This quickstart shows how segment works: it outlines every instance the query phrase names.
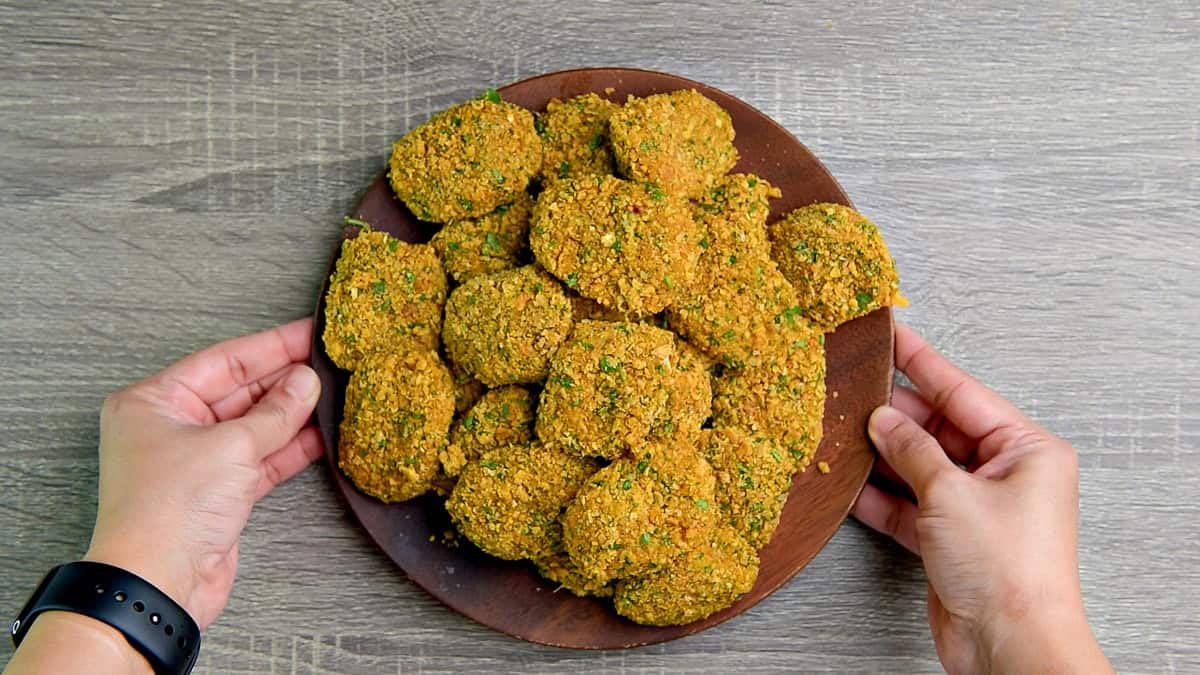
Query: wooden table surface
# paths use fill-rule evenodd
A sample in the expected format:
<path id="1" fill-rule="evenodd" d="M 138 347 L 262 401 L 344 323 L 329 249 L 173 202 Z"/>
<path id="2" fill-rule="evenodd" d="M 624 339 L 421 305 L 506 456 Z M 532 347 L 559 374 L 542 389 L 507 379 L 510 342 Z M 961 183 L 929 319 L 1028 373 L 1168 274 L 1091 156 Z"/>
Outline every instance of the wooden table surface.
<path id="1" fill-rule="evenodd" d="M 882 225 L 913 306 L 898 313 L 939 348 L 1076 445 L 1081 463 L 1081 569 L 1090 619 L 1107 653 L 1122 672 L 1200 671 L 1200 506 L 1200 372 L 1200 263 L 1200 14 L 1194 2 L 1024 3 L 855 3 L 844 9 L 783 3 L 693 2 L 686 10 L 657 2 L 484 3 L 356 2 L 167 3 L 130 0 L 122 3 L 0 3 L 0 267 L 8 281 L 0 289 L 0 524 L 0 613 L 14 614 L 45 570 L 84 551 L 95 511 L 97 412 L 104 395 L 208 343 L 308 314 L 343 214 L 384 160 L 391 140 L 441 107 L 517 78 L 575 66 L 630 65 L 673 72 L 724 88 L 779 120 L 824 160 L 860 208 Z M 925 622 L 924 574 L 917 560 L 851 521 L 812 564 L 779 592 L 736 620 L 686 640 L 630 651 L 586 654 L 521 643 L 456 615 L 404 579 L 347 515 L 323 466 L 310 469 L 257 506 L 243 539 L 241 573 L 227 609 L 207 635 L 197 672 L 624 672 L 927 671 L 939 668 Z"/>

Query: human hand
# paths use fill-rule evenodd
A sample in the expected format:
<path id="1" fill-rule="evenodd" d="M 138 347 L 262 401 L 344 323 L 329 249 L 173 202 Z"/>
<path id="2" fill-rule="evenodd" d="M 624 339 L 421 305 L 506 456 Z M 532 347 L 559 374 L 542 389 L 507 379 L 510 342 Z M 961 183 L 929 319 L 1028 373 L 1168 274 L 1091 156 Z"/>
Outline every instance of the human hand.
<path id="1" fill-rule="evenodd" d="M 1076 450 L 945 359 L 910 328 L 896 324 L 896 365 L 917 388 L 896 387 L 891 407 L 880 407 L 871 417 L 868 431 L 881 457 L 871 483 L 866 486 L 854 510 L 855 517 L 921 557 L 929 579 L 928 619 L 939 657 L 949 672 L 1112 672 L 1086 623 L 1078 575 L 1077 542 L 1078 502 Z"/>
<path id="2" fill-rule="evenodd" d="M 99 506 L 91 546 L 84 558 L 116 565 L 146 578 L 182 605 L 204 630 L 216 618 L 226 604 L 236 572 L 239 538 L 254 504 L 278 484 L 296 474 L 324 452 L 318 431 L 307 424 L 319 395 L 320 381 L 308 365 L 313 322 L 306 318 L 264 332 L 223 342 L 198 352 L 156 374 L 108 397 L 101 412 Z"/>

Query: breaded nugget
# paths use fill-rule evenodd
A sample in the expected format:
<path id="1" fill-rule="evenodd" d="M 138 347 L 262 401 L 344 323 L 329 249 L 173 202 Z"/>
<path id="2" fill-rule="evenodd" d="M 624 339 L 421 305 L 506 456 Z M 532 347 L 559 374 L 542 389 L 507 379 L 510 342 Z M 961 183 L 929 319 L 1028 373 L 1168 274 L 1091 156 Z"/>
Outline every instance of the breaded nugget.
<path id="1" fill-rule="evenodd" d="M 695 197 L 734 167 L 738 160 L 738 154 L 733 142 L 735 133 L 729 114 L 717 104 L 694 90 L 681 90 L 639 98 L 632 98 L 609 118 L 610 136 L 618 171 L 628 179 L 657 184 L 669 194 Z"/>
<path id="2" fill-rule="evenodd" d="M 614 606 L 618 613 L 638 623 L 659 626 L 687 624 L 704 618 L 731 605 L 752 588 L 757 577 L 759 561 L 753 549 L 729 528 L 723 525 L 696 548 L 673 563 L 642 576 L 623 579 L 617 583 L 614 596 Z"/>
<path id="3" fill-rule="evenodd" d="M 534 127 L 532 114 L 523 108 L 500 100 L 494 93 L 492 97 L 467 101 L 439 113 L 394 143 L 389 163 L 389 178 L 396 196 L 421 220 L 443 223 L 458 219 L 479 217 L 515 200 L 541 168 L 541 144 Z"/>
<path id="4" fill-rule="evenodd" d="M 447 273 L 457 282 L 463 283 L 476 276 L 518 267 L 523 254 L 528 248 L 528 232 L 533 198 L 523 191 L 513 203 L 499 206 L 495 211 L 475 219 L 457 220 L 448 223 L 431 238 L 430 243 L 441 259 Z"/>
<path id="5" fill-rule="evenodd" d="M 445 447 L 453 414 L 453 383 L 448 371 L 432 351 L 368 354 L 352 375 L 346 388 L 344 416 L 340 427 L 338 455 L 339 466 L 361 491 L 385 502 L 403 501 L 421 495 L 430 489 L 439 469 L 438 453 Z"/>
<path id="6" fill-rule="evenodd" d="M 695 214 L 707 233 L 695 281 L 681 301 L 668 310 L 669 325 L 697 347 L 729 367 L 759 365 L 783 350 L 779 335 L 781 316 L 795 305 L 795 291 L 770 258 L 765 223 L 769 210 L 768 199 L 780 195 L 777 188 L 753 175 L 736 174 L 725 177 L 696 203 Z"/>
<path id="7" fill-rule="evenodd" d="M 560 585 L 554 590 L 565 589 L 577 596 L 611 597 L 613 593 L 613 584 L 609 582 L 598 582 L 583 575 L 567 554 L 560 549 L 548 556 L 534 561 L 539 574 L 545 578 Z"/>
<path id="8" fill-rule="evenodd" d="M 571 305 L 558 281 L 536 266 L 527 266 L 474 278 L 455 289 L 447 301 L 443 339 L 448 356 L 464 369 L 489 387 L 536 382 L 545 378 L 549 368 L 549 359 L 570 331 L 573 322 Z"/>
<path id="9" fill-rule="evenodd" d="M 474 406 L 452 425 L 450 438 L 452 444 L 461 450 L 466 461 L 473 461 L 486 452 L 502 446 L 529 443 L 533 438 L 534 410 L 534 398 L 528 389 L 518 386 L 507 386 L 486 392 Z M 446 472 L 450 476 L 456 475 L 448 466 Z"/>
<path id="10" fill-rule="evenodd" d="M 699 445 L 712 468 L 716 479 L 716 500 L 722 519 L 755 549 L 759 549 L 768 543 L 778 523 L 791 486 L 793 463 L 774 441 L 760 436 L 752 438 L 737 428 L 720 427 L 703 431 Z"/>
<path id="11" fill-rule="evenodd" d="M 472 407 L 487 390 L 486 386 L 447 357 L 443 357 L 443 361 L 451 373 L 454 384 L 454 406 L 455 414 L 460 414 Z"/>
<path id="12" fill-rule="evenodd" d="M 628 182 L 609 176 L 590 176 L 557 182 L 541 194 L 534 208 L 529 242 L 537 260 L 570 288 L 608 308 L 635 317 L 654 314 L 677 299 L 681 290 L 692 283 L 693 271 L 700 256 L 703 233 L 691 217 L 686 202 L 649 185 Z"/>
<path id="13" fill-rule="evenodd" d="M 547 185 L 559 179 L 589 174 L 608 175 L 613 173 L 613 160 L 608 141 L 608 119 L 620 106 L 593 93 L 589 93 L 566 100 L 550 99 L 546 112 L 536 115 L 535 125 L 542 142 L 542 179 Z"/>
<path id="14" fill-rule="evenodd" d="M 877 227 L 860 213 L 844 205 L 824 203 L 797 209 L 771 226 L 772 253 L 782 272 L 792 283 L 797 293 L 798 303 L 804 315 L 824 330 L 830 330 L 843 323 L 887 305 L 907 306 L 907 300 L 901 295 L 895 264 Z"/>
<path id="15" fill-rule="evenodd" d="M 366 354 L 406 349 L 437 349 L 447 285 L 441 263 L 430 247 L 402 242 L 385 233 L 364 229 L 356 237 L 344 241 L 326 294 L 324 341 L 327 355 L 339 368 L 353 371 Z"/>
<path id="16" fill-rule="evenodd" d="M 700 431 L 702 425 L 712 416 L 712 360 L 681 339 L 676 338 L 675 378 L 669 386 L 665 417 L 651 436 L 686 441 L 693 440 Z"/>
<path id="17" fill-rule="evenodd" d="M 611 459 L 618 457 L 628 448 L 642 444 L 668 417 L 668 398 L 675 383 L 677 358 L 673 336 L 670 332 L 643 324 L 582 321 L 577 324 L 571 336 L 552 357 L 548 379 L 541 395 L 536 426 L 537 437 L 545 443 L 564 448 L 576 454 Z"/>
<path id="18" fill-rule="evenodd" d="M 793 469 L 800 470 L 808 465 L 821 439 L 825 397 L 825 369 L 824 336 L 800 316 L 789 316 L 783 325 L 787 330 L 788 339 L 786 352 L 775 361 L 759 366 L 727 370 L 714 381 L 713 420 L 715 427 L 739 427 L 754 436 L 760 436 L 777 441 L 794 464 Z"/>
<path id="19" fill-rule="evenodd" d="M 459 531 L 483 551 L 500 558 L 509 560 L 543 558 L 553 553 L 560 532 L 559 517 L 580 487 L 598 469 L 594 461 L 551 449 L 536 443 L 504 446 L 490 451 L 464 469 L 446 504 L 446 508 Z"/>
<path id="20" fill-rule="evenodd" d="M 581 574 L 594 583 L 603 583 L 614 578 L 644 574 L 670 563 L 708 538 L 717 521 L 714 477 L 711 468 L 690 443 L 653 443 L 640 447 L 634 456 L 619 459 L 592 476 L 579 491 L 562 518 L 563 546 Z"/>

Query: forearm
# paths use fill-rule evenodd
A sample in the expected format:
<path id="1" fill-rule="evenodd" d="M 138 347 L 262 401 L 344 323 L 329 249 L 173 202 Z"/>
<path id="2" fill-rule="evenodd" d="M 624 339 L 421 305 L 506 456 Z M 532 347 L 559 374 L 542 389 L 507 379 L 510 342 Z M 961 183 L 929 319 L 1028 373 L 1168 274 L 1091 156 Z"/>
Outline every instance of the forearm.
<path id="1" fill-rule="evenodd" d="M 45 674 L 97 672 L 134 675 L 152 675 L 153 671 L 148 661 L 129 644 L 121 633 L 104 623 L 83 615 L 67 612 L 51 611 L 40 614 L 35 620 L 4 672 L 5 675 Z"/>

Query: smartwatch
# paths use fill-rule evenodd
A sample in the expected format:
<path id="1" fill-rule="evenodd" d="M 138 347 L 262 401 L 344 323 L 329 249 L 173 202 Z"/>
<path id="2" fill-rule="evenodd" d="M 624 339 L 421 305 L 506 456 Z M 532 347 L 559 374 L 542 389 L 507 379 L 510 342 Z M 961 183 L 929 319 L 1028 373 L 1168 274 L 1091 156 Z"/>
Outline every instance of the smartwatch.
<path id="1" fill-rule="evenodd" d="M 187 674 L 191 671 L 197 657 L 201 639 L 199 627 L 184 609 L 152 584 L 138 576 L 115 566 L 89 561 L 80 561 L 57 566 L 46 575 L 11 626 L 11 633 L 14 644 L 19 646 L 37 616 L 44 611 L 65 611 L 85 615 L 109 625 L 124 635 L 129 644 L 145 657 L 157 675 Z"/>

